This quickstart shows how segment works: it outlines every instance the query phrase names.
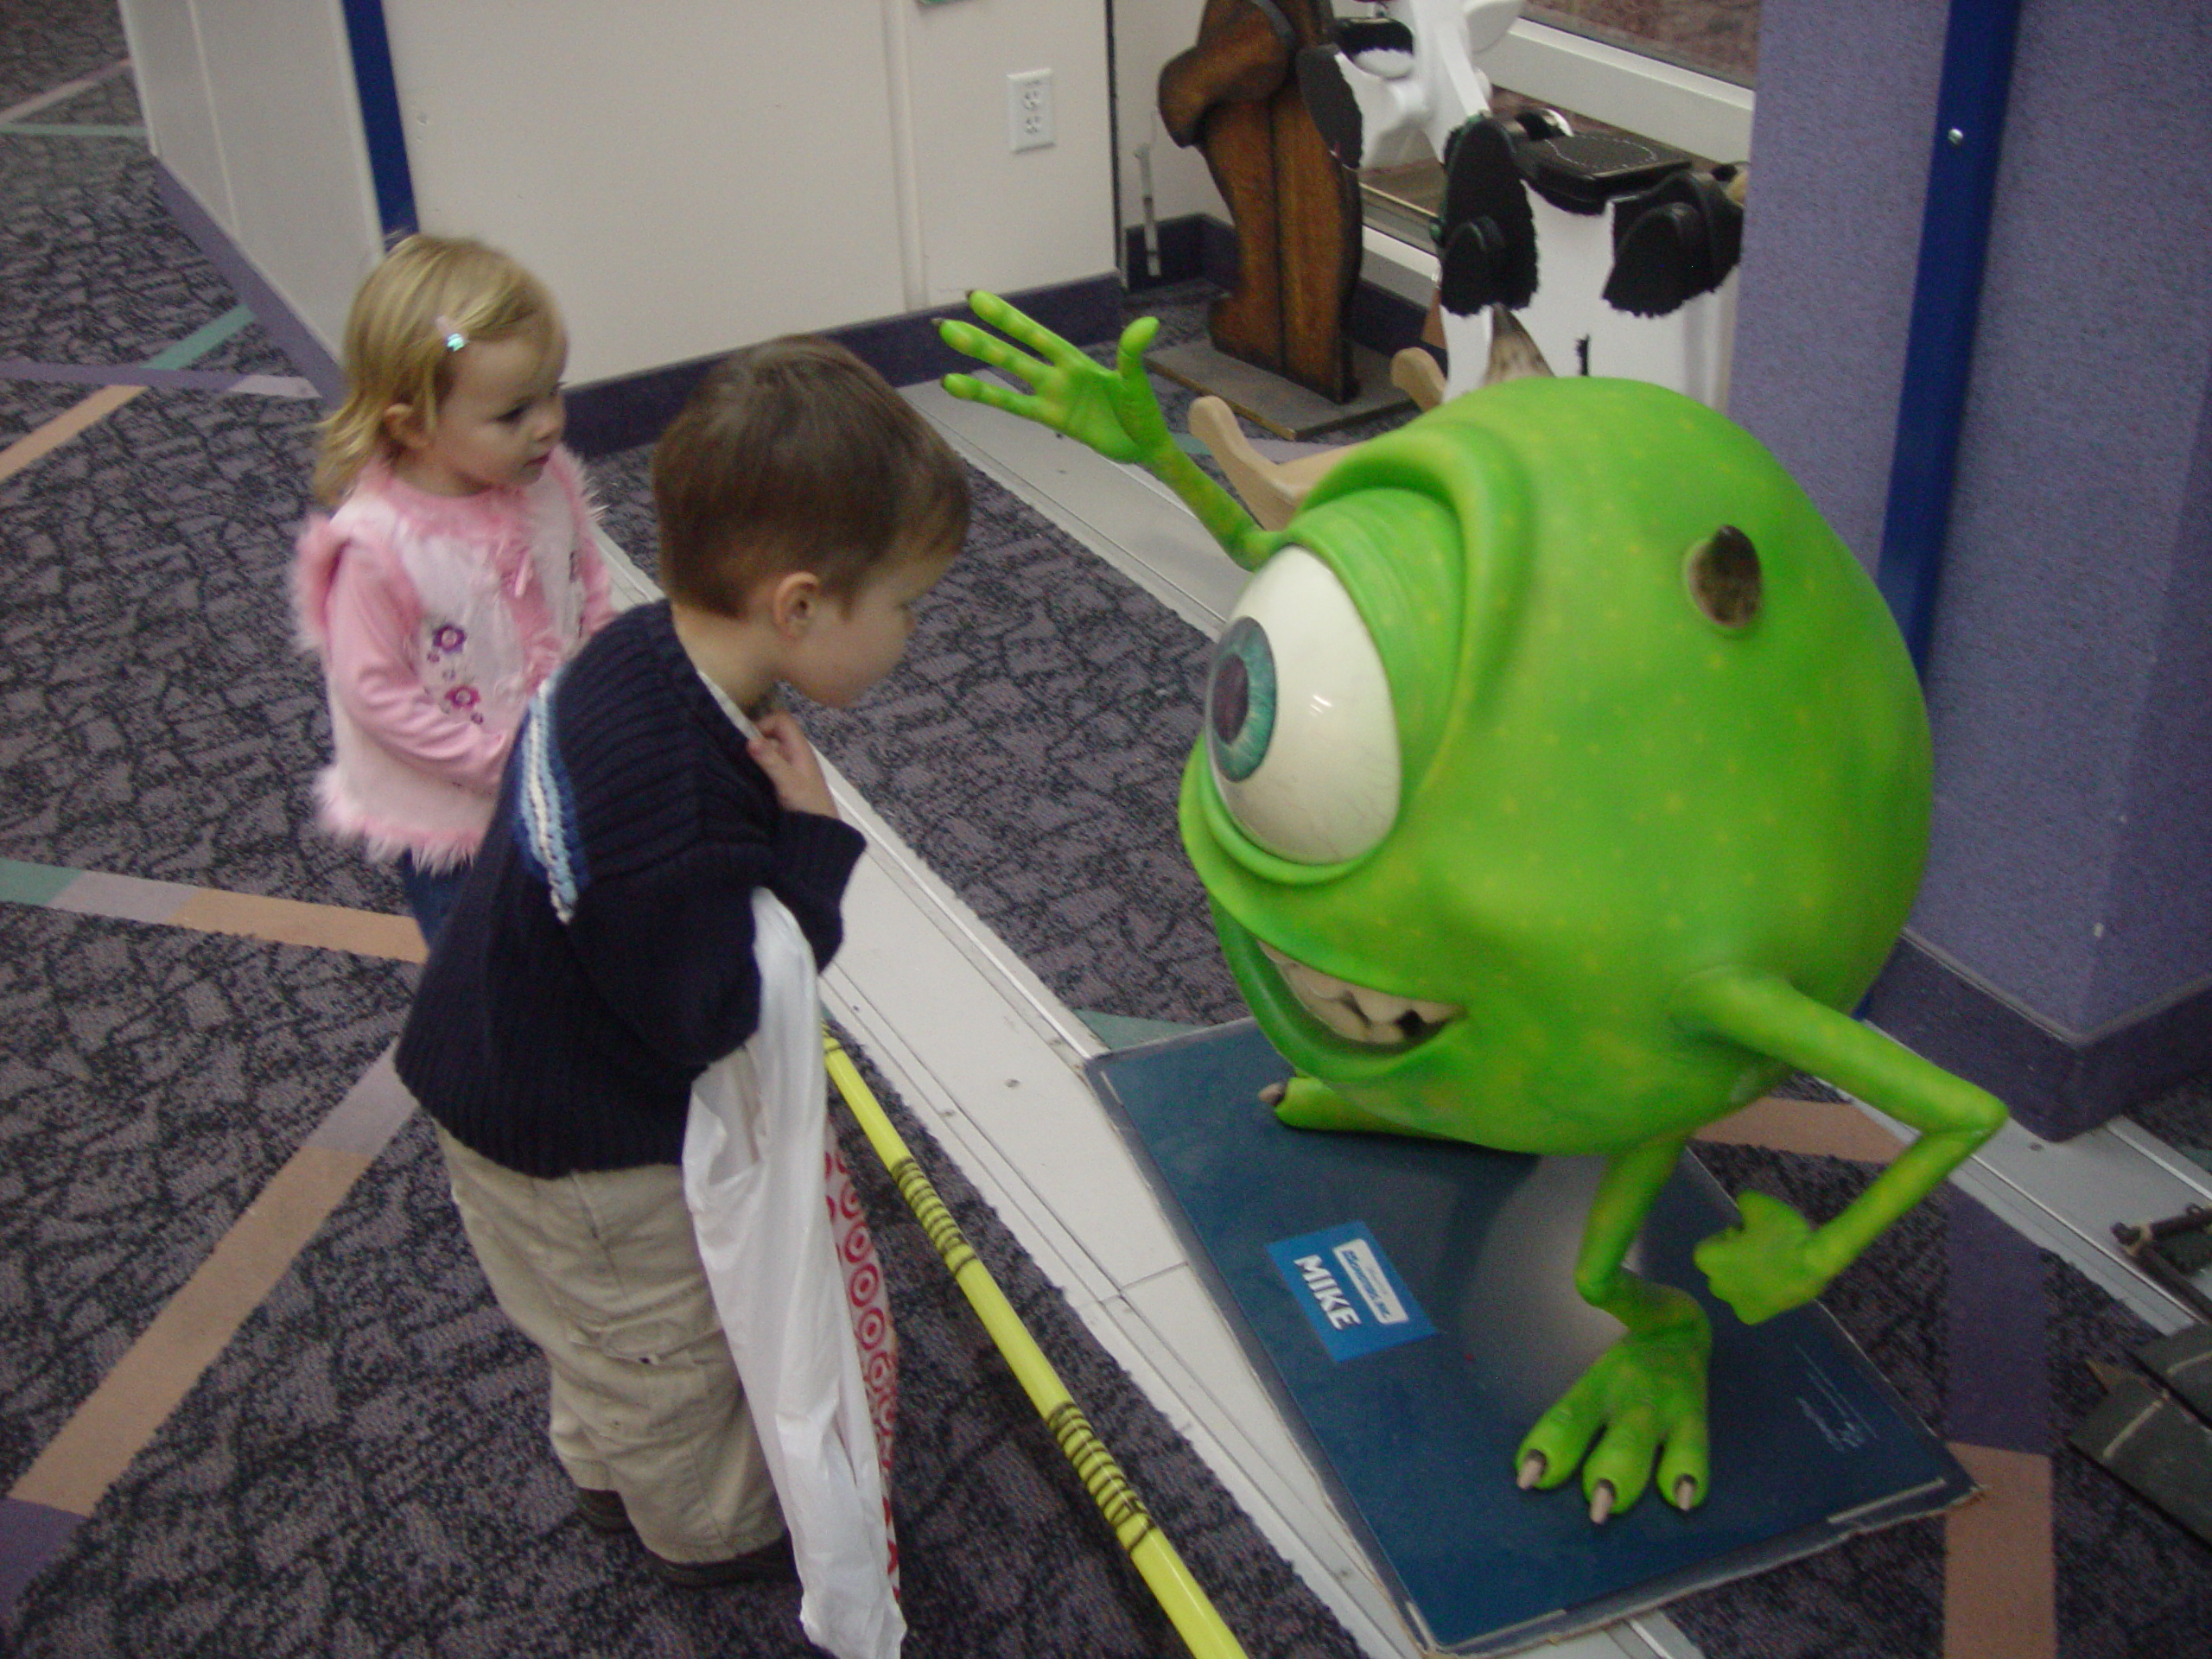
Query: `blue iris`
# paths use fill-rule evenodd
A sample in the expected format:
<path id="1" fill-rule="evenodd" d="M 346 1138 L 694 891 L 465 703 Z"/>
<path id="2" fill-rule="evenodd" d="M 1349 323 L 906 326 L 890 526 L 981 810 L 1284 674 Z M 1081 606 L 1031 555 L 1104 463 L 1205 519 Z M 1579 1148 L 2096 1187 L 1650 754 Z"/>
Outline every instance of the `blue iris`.
<path id="1" fill-rule="evenodd" d="M 1274 731 L 1278 699 L 1275 669 L 1267 632 L 1253 617 L 1236 618 L 1215 648 L 1207 694 L 1207 728 L 1216 765 L 1228 779 L 1240 782 L 1250 777 L 1265 758 Z"/>

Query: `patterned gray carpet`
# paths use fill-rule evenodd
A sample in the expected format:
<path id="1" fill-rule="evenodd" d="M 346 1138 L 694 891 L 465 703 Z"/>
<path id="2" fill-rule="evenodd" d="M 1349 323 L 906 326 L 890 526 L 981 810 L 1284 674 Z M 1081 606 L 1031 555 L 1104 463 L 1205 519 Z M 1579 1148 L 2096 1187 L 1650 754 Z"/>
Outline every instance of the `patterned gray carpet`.
<path id="1" fill-rule="evenodd" d="M 2155 1334 L 2063 1262 L 2024 1245 L 2042 1304 L 2024 1314 L 2035 1351 L 2026 1355 L 1959 1346 L 1951 1291 L 1952 1231 L 1974 1201 L 1948 1187 L 1891 1226 L 1821 1299 L 1916 1414 L 1946 1436 L 1981 1443 L 1972 1419 L 1992 1382 L 2009 1394 L 2008 1412 L 2034 1427 L 2019 1448 L 2050 1453 L 2059 1648 L 2063 1659 L 2128 1659 L 2203 1650 L 2212 1629 L 2212 1552 L 2064 1444 L 2065 1434 L 2103 1395 L 2088 1362 L 2128 1367 L 2128 1354 Z M 1859 1537 L 1821 1554 L 1669 1605 L 1669 1612 L 1713 1659 L 1882 1659 L 1942 1653 L 1943 1548 L 1941 1521 L 1930 1519 Z M 1697 1155 L 1732 1192 L 1757 1187 L 1823 1219 L 1840 1211 L 1872 1178 L 1872 1166 L 1736 1147 L 1700 1147 Z"/>
<path id="2" fill-rule="evenodd" d="M 117 8 L 105 0 L 8 0 L 0 10 L 0 108 L 41 93 L 58 84 L 105 68 L 126 54 Z"/>
<path id="3" fill-rule="evenodd" d="M 291 534 L 304 511 L 309 403 L 152 389 L 38 464 L 0 484 L 9 600 L 1 618 L 0 856 L 383 910 L 400 909 L 397 884 L 311 831 L 304 785 L 327 753 L 327 713 L 317 670 L 292 649 L 288 586 Z M 179 320 L 178 335 L 228 307 L 219 300 Z"/>
<path id="4" fill-rule="evenodd" d="M 396 1036 L 410 971 L 326 952 L 9 906 L 0 907 L 0 1299 L 13 1337 L 0 1350 L 0 1489 L 13 1483 L 374 1056 Z"/>

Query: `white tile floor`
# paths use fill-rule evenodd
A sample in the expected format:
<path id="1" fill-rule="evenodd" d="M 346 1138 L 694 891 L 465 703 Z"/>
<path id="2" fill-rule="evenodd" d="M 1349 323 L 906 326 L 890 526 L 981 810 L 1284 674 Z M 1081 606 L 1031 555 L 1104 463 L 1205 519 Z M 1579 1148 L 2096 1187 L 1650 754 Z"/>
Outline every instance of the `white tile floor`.
<path id="1" fill-rule="evenodd" d="M 1421 1652 L 1189 1262 L 1173 1229 L 1080 1073 L 1100 1042 L 919 861 L 842 779 L 832 779 L 842 809 L 871 841 L 847 904 L 847 940 L 825 982 L 825 999 L 1109 1351 L 1190 1442 L 1369 1655 L 1395 1659 Z M 1027 423 L 952 399 L 931 384 L 906 391 L 964 456 L 1205 632 L 1218 630 L 1245 578 L 1160 484 Z M 2212 1198 L 2212 1179 L 2125 1122 L 2056 1147 L 2014 1128 L 1961 1173 L 1961 1183 L 2039 1243 L 2077 1264 L 2161 1330 L 2178 1328 L 2183 1311 L 2120 1260 L 2109 1223 L 2167 1214 Z M 1694 1659 L 1697 1650 L 1665 1617 L 1655 1613 L 1558 1645 L 1567 1659 Z M 631 570 L 621 582 L 628 598 L 649 596 L 651 585 Z"/>

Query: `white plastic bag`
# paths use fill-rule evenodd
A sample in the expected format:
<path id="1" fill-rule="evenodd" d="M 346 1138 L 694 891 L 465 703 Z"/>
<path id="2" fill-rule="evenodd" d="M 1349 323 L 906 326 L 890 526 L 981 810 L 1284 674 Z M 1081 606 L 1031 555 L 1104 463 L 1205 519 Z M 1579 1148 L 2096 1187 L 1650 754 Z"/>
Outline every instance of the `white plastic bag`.
<path id="1" fill-rule="evenodd" d="M 760 1111 L 747 1112 L 735 1082 L 734 1058 L 710 1067 L 695 1084 L 683 1151 L 683 1183 L 709 1282 L 790 1530 L 802 1584 L 801 1624 L 809 1640 L 842 1659 L 897 1659 L 906 1627 L 897 1600 L 895 1548 L 870 1398 L 868 1364 L 876 1367 L 876 1407 L 887 1418 L 887 1325 L 881 1325 L 880 1275 L 874 1276 L 873 1315 L 882 1341 L 865 1361 L 855 1325 L 874 1265 L 871 1256 L 851 1279 L 836 1236 L 842 1232 L 856 1263 L 868 1242 L 846 1185 L 846 1219 L 833 1227 L 832 1209 L 843 1173 L 827 1118 L 821 1027 L 812 950 L 789 911 L 765 888 L 754 891 L 755 951 L 761 989 L 760 1025 L 747 1046 L 759 1085 Z"/>

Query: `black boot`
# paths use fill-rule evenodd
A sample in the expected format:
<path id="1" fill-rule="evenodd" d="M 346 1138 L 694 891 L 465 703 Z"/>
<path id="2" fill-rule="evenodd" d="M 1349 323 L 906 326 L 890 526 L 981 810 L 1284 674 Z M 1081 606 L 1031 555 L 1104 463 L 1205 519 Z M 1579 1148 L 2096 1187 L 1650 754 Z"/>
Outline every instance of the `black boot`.
<path id="1" fill-rule="evenodd" d="M 1443 212 L 1435 226 L 1440 262 L 1440 299 L 1446 312 L 1472 316 L 1493 303 L 1516 310 L 1527 305 L 1535 291 L 1538 274 L 1535 225 L 1515 153 L 1513 134 L 1504 124 L 1486 116 L 1467 124 L 1454 134 L 1449 146 Z"/>
<path id="2" fill-rule="evenodd" d="M 1669 175 L 1650 191 L 1620 201 L 1615 211 L 1613 266 L 1603 297 L 1618 310 L 1650 318 L 1669 315 L 1697 296 L 1718 288 L 1740 260 L 1744 212 L 1721 179 L 1686 170 Z"/>

